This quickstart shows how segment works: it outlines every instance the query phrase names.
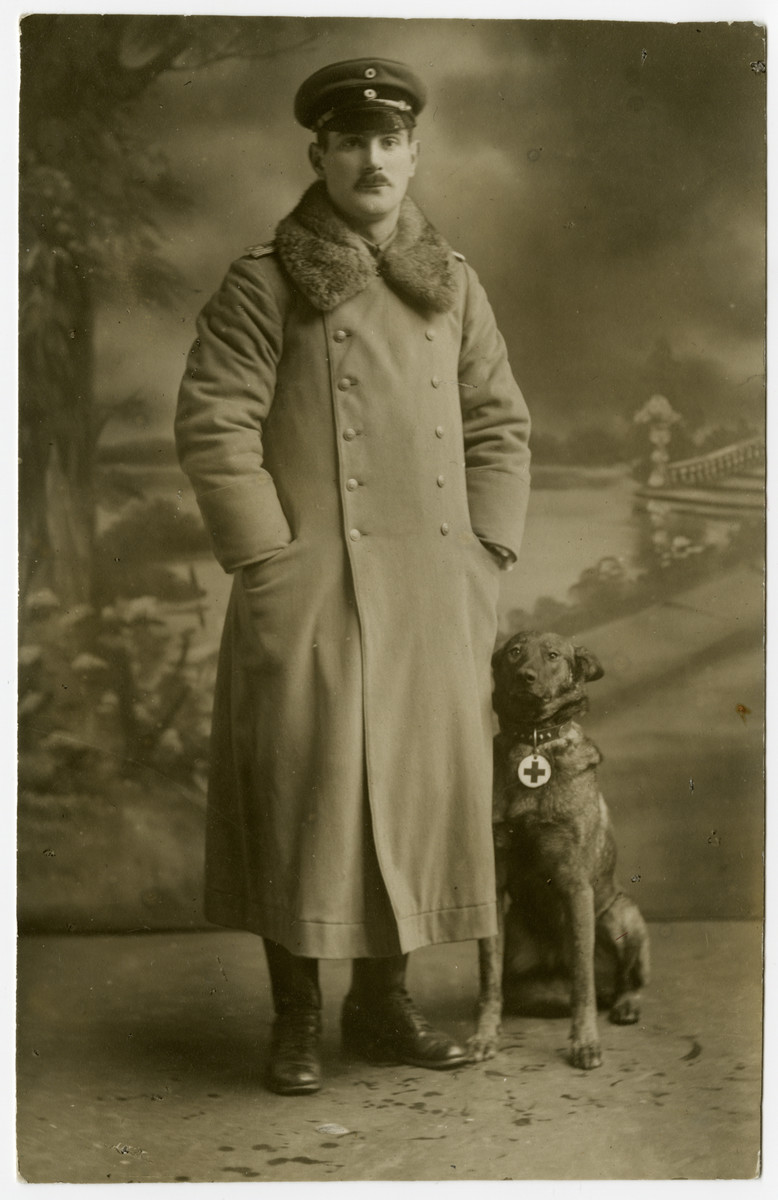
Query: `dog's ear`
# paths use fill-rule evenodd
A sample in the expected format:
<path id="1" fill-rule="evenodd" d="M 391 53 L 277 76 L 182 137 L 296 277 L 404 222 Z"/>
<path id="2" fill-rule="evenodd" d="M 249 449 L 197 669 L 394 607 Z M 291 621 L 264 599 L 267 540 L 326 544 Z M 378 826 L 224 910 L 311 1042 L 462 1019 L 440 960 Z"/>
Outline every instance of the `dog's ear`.
<path id="1" fill-rule="evenodd" d="M 504 642 L 494 650 L 491 660 L 491 665 L 493 670 L 496 669 L 500 661 L 507 642 Z"/>
<path id="2" fill-rule="evenodd" d="M 604 674 L 604 669 L 596 656 L 583 647 L 574 646 L 575 658 L 575 677 L 577 681 L 590 682 L 600 679 Z"/>

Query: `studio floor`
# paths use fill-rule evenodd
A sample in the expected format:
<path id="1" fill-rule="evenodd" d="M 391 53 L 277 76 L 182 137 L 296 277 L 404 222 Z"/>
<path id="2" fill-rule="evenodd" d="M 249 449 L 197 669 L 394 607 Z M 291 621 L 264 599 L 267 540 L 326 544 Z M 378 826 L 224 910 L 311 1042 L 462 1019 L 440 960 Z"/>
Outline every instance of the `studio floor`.
<path id="1" fill-rule="evenodd" d="M 201 1181 L 747 1179 L 758 1175 L 760 1160 L 761 1016 L 761 924 L 711 921 L 652 924 L 653 977 L 638 1026 L 616 1028 L 600 1015 L 604 1064 L 592 1072 L 575 1071 L 566 1063 L 567 1020 L 507 1017 L 500 1053 L 494 1060 L 445 1074 L 408 1067 L 374 1067 L 340 1057 L 338 1010 L 349 983 L 346 963 L 322 963 L 325 998 L 325 1084 L 317 1095 L 288 1099 L 269 1094 L 262 1085 L 264 1049 L 272 1011 L 259 939 L 229 932 L 100 936 L 27 936 L 20 940 L 18 962 L 18 1171 L 26 1181 L 84 1183 Z M 414 998 L 436 1021 L 464 1040 L 470 1031 L 478 977 L 474 942 L 428 948 L 412 956 L 409 981 Z"/>

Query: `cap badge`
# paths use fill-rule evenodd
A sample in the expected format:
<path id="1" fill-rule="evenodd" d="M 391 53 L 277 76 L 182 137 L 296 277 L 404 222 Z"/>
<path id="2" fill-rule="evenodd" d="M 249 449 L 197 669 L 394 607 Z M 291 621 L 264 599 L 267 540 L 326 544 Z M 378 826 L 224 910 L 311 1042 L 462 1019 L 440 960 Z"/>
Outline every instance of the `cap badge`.
<path id="1" fill-rule="evenodd" d="M 371 88 L 365 88 L 363 94 L 366 99 L 377 99 L 377 93 L 375 89 Z"/>
<path id="2" fill-rule="evenodd" d="M 376 77 L 377 72 L 374 67 L 369 67 L 365 69 L 364 76 L 368 79 L 372 79 Z"/>

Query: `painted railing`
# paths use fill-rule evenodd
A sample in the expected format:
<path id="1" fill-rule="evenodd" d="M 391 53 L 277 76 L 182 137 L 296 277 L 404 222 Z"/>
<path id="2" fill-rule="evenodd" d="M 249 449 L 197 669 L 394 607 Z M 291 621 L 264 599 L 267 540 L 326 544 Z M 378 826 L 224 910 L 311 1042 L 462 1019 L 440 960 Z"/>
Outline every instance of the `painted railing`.
<path id="1" fill-rule="evenodd" d="M 730 476 L 764 461 L 765 455 L 765 441 L 759 437 L 753 437 L 702 455 L 682 460 L 668 461 L 665 467 L 665 484 L 670 485 L 679 485 L 694 486 L 712 482 Z"/>
<path id="2" fill-rule="evenodd" d="M 651 468 L 647 482 L 649 489 L 660 489 L 675 486 L 698 487 L 711 484 L 748 469 L 765 461 L 765 440 L 760 437 L 752 437 L 698 456 L 672 461 L 669 450 L 673 426 L 682 419 L 664 396 L 654 395 L 635 415 L 635 423 L 648 425 L 648 437 L 652 447 L 650 455 Z"/>

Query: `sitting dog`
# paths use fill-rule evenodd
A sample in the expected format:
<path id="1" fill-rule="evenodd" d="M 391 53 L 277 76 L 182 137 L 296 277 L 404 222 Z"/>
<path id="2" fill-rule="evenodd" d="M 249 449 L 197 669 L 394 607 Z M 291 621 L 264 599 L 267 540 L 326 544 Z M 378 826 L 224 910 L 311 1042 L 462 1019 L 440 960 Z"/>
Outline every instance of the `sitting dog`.
<path id="1" fill-rule="evenodd" d="M 639 1019 L 639 990 L 648 978 L 648 936 L 639 908 L 614 885 L 615 843 L 607 808 L 598 787 L 596 768 L 602 760 L 598 750 L 574 719 L 588 708 L 584 685 L 601 677 L 604 671 L 594 655 L 553 633 L 521 632 L 514 636 L 494 655 L 494 707 L 501 728 L 494 741 L 494 824 L 499 923 L 498 937 L 479 940 L 480 988 L 477 1029 L 468 1046 L 473 1061 L 492 1057 L 496 1051 L 503 1005 L 521 1013 L 572 1010 L 571 1064 L 587 1070 L 602 1064 L 597 1025 L 597 1004 L 609 1005 L 611 1022 L 630 1024 Z"/>

